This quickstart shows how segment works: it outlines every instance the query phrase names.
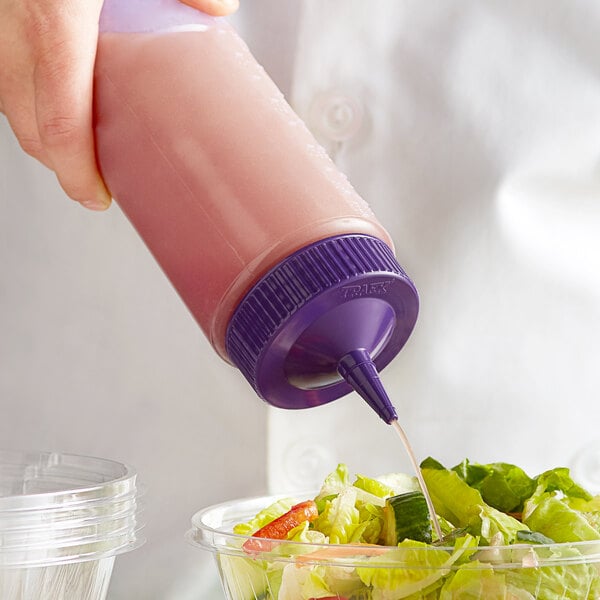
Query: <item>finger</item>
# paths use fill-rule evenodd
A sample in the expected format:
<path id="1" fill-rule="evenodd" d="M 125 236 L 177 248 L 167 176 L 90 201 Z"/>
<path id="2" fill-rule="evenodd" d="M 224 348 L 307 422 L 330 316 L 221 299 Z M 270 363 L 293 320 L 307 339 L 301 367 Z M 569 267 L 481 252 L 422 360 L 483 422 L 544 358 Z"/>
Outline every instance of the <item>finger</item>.
<path id="1" fill-rule="evenodd" d="M 104 210 L 110 205 L 110 197 L 99 173 L 95 157 L 92 118 L 93 70 L 97 37 L 97 26 L 100 8 L 90 17 L 89 4 L 78 10 L 67 3 L 71 9 L 44 19 L 39 28 L 37 51 L 38 59 L 34 68 L 35 107 L 37 127 L 46 158 L 56 174 L 61 185 L 68 196 L 93 210 Z"/>
<path id="2" fill-rule="evenodd" d="M 27 47 L 18 36 L 19 30 L 12 22 L 10 13 L 1 16 L 10 23 L 0 47 L 0 55 L 2 59 L 2 67 L 0 71 L 0 112 L 4 113 L 10 126 L 23 150 L 35 158 L 44 162 L 44 154 L 37 128 L 33 87 L 31 75 L 31 57 Z"/>
<path id="3" fill-rule="evenodd" d="M 47 167 L 51 169 L 51 165 L 46 155 L 38 133 L 35 110 L 35 106 L 27 107 L 7 103 L 6 107 L 3 111 L 23 151 L 35 158 Z M 29 97 L 33 99 L 33 91 Z"/>
<path id="4" fill-rule="evenodd" d="M 237 11 L 239 7 L 239 0 L 180 0 L 181 2 L 208 14 L 214 16 L 227 16 Z"/>
<path id="5" fill-rule="evenodd" d="M 28 154 L 40 161 L 47 166 L 49 166 L 39 135 L 37 126 L 33 84 L 29 77 L 23 81 L 13 82 L 9 89 L 4 91 L 5 100 L 0 105 L 0 112 L 4 113 L 22 149 Z"/>

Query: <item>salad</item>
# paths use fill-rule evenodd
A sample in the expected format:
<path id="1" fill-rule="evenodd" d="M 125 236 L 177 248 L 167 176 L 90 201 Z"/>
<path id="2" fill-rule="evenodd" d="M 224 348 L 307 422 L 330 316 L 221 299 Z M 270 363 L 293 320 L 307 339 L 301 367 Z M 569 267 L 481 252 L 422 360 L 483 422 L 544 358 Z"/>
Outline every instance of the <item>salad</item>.
<path id="1" fill-rule="evenodd" d="M 374 478 L 358 475 L 351 477 L 347 465 L 341 464 L 325 480 L 316 497 L 278 499 L 244 522 L 235 525 L 225 544 L 218 549 L 217 558 L 225 588 L 231 600 L 437 600 L 465 599 L 508 600 L 575 600 L 600 599 L 600 496 L 594 496 L 572 480 L 568 468 L 556 468 L 531 478 L 519 467 L 508 463 L 479 464 L 467 460 L 449 469 L 430 457 L 420 465 L 443 536 L 440 540 L 415 477 L 404 474 L 391 474 Z"/>

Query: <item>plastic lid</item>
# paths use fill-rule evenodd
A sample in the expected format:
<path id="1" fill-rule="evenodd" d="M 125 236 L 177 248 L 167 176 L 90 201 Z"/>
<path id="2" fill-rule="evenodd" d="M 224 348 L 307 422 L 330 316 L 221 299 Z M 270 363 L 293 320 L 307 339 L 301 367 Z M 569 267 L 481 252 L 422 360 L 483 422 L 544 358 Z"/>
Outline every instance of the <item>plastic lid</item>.
<path id="1" fill-rule="evenodd" d="M 261 397 L 272 405 L 283 408 L 298 409 L 327 403 L 356 389 L 387 423 L 397 417 L 377 375 L 396 355 L 407 341 L 414 327 L 418 312 L 418 296 L 414 286 L 395 258 L 390 248 L 380 239 L 364 235 L 344 235 L 319 241 L 289 256 L 264 276 L 241 301 L 228 326 L 226 345 L 228 355 Z"/>

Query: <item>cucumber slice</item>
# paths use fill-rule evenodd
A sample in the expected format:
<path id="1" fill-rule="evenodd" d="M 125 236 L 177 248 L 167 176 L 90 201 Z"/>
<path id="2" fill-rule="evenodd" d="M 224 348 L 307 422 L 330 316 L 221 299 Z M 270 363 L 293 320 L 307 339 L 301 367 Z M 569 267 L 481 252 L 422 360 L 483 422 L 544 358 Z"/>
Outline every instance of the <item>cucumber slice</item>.
<path id="1" fill-rule="evenodd" d="M 426 500 L 422 492 L 418 491 L 413 491 L 392 497 L 387 499 L 384 509 L 384 521 L 382 537 L 385 545 L 395 546 L 407 539 L 427 543 L 432 543 L 432 526 Z"/>

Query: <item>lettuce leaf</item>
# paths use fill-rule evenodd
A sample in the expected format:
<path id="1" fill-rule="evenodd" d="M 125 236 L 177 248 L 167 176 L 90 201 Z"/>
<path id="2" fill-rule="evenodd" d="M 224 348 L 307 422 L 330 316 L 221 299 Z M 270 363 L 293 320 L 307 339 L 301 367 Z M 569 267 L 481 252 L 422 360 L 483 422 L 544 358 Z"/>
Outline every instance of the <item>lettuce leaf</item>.
<path id="1" fill-rule="evenodd" d="M 376 480 L 367 478 L 359 475 L 354 483 L 351 485 L 347 466 L 341 462 L 335 470 L 327 476 L 315 500 L 320 513 L 328 500 L 332 500 L 338 495 L 349 488 L 353 488 L 356 493 L 357 497 L 361 502 L 384 506 L 385 502 L 386 493 L 393 494 L 393 490 Z"/>
<path id="2" fill-rule="evenodd" d="M 366 477 L 359 474 L 353 484 L 354 487 L 361 489 L 380 498 L 385 499 L 394 495 L 394 491 L 393 488 L 378 480 Z"/>
<path id="3" fill-rule="evenodd" d="M 582 498 L 566 497 L 565 501 L 570 507 L 583 513 L 596 514 L 600 514 L 600 494 L 588 500 Z"/>
<path id="4" fill-rule="evenodd" d="M 367 600 L 371 600 L 371 593 L 361 580 L 354 568 L 323 565 L 310 565 L 300 566 L 291 563 L 285 566 L 282 572 L 281 582 L 277 595 L 271 596 L 279 600 L 307 600 L 311 599 L 339 597 Z M 246 600 L 254 600 L 251 596 Z"/>
<path id="5" fill-rule="evenodd" d="M 290 563 L 285 566 L 283 570 L 281 583 L 277 597 L 276 595 L 277 600 L 305 600 L 331 597 L 333 593 L 327 585 L 322 575 L 323 567 L 304 566 L 300 566 Z"/>
<path id="6" fill-rule="evenodd" d="M 222 578 L 226 585 L 232 600 L 246 600 L 263 597 L 270 584 L 268 570 L 268 564 L 264 561 L 220 554 L 218 558 L 219 567 L 222 574 Z"/>
<path id="7" fill-rule="evenodd" d="M 313 523 L 313 528 L 328 536 L 330 544 L 344 544 L 349 542 L 360 523 L 360 515 L 359 511 L 356 507 L 356 489 L 350 486 L 343 491 L 332 500 L 327 501 L 324 510 Z"/>
<path id="8" fill-rule="evenodd" d="M 517 541 L 519 532 L 527 531 L 528 527 L 520 521 L 492 507 L 484 504 L 480 506 L 480 511 L 479 515 L 481 520 L 477 534 L 488 544 L 495 540 L 497 544 L 512 544 Z"/>
<path id="9" fill-rule="evenodd" d="M 446 469 L 436 462 L 425 462 L 432 468 L 422 468 L 422 472 L 437 513 L 456 527 L 466 527 L 471 535 L 481 536 L 487 543 L 497 534 L 501 533 L 504 543 L 511 543 L 516 540 L 517 532 L 527 528 L 520 521 L 486 504 L 479 491 L 469 486 L 459 475 L 456 471 Z"/>
<path id="10" fill-rule="evenodd" d="M 380 538 L 383 527 L 383 507 L 357 502 L 357 507 L 359 511 L 359 520 L 360 524 L 353 534 L 352 539 L 352 543 L 360 543 L 377 544 Z"/>
<path id="11" fill-rule="evenodd" d="M 347 488 L 350 484 L 348 468 L 345 464 L 340 463 L 335 470 L 326 477 L 319 493 L 315 499 L 316 502 L 327 497 L 337 495 Z"/>
<path id="12" fill-rule="evenodd" d="M 424 543 L 407 540 L 400 543 L 397 549 L 391 550 L 382 555 L 368 559 L 365 566 L 358 567 L 357 572 L 364 584 L 373 588 L 373 600 L 396 600 L 420 593 L 422 595 L 430 592 L 441 584 L 441 580 L 448 575 L 453 564 L 468 550 L 476 548 L 477 540 L 468 534 L 456 540 L 454 551 L 450 554 L 446 549 L 437 549 Z M 398 568 L 390 566 L 397 562 Z"/>
<path id="13" fill-rule="evenodd" d="M 589 501 L 593 499 L 592 495 L 579 485 L 571 478 L 569 469 L 564 467 L 560 467 L 544 472 L 536 478 L 536 488 L 533 496 L 539 496 L 547 492 L 560 491 L 565 497 Z"/>
<path id="14" fill-rule="evenodd" d="M 375 479 L 392 490 L 391 496 L 398 495 L 412 491 L 420 491 L 420 487 L 417 478 L 403 473 L 388 473 L 390 474 L 380 475 Z"/>
<path id="15" fill-rule="evenodd" d="M 504 600 L 508 598 L 516 600 L 583 600 L 597 597 L 589 593 L 597 584 L 599 576 L 593 565 L 579 562 L 581 556 L 577 549 L 556 546 L 550 549 L 540 548 L 536 550 L 538 558 L 545 561 L 565 561 L 557 566 L 530 567 L 494 569 L 481 562 L 473 561 L 457 570 L 453 576 L 446 581 L 440 593 L 439 600 L 451 600 L 455 598 L 468 599 Z"/>
<path id="16" fill-rule="evenodd" d="M 537 531 L 558 542 L 570 542 L 600 539 L 600 502 L 571 478 L 569 468 L 557 468 L 545 472 L 537 478 L 537 486 L 535 492 L 525 503 L 523 511 L 523 520 L 532 530 Z"/>
<path id="17" fill-rule="evenodd" d="M 355 569 L 351 567 L 337 566 L 327 566 L 323 568 L 322 576 L 325 582 L 332 592 L 342 598 L 350 598 L 353 600 L 370 600 L 372 597 L 370 589 L 363 583 Z"/>
<path id="18" fill-rule="evenodd" d="M 584 600 L 598 597 L 589 594 L 599 576 L 593 564 L 580 563 L 581 553 L 575 547 L 565 547 L 555 546 L 551 548 L 542 548 L 536 549 L 537 556 L 544 561 L 559 561 L 563 564 L 548 566 L 512 569 L 506 571 L 506 582 L 518 589 L 530 592 L 536 600 Z"/>
<path id="19" fill-rule="evenodd" d="M 523 521 L 531 530 L 541 533 L 557 542 L 570 542 L 592 540 L 600 540 L 600 532 L 583 513 L 570 507 L 558 490 L 537 495 L 526 502 L 523 514 Z"/>
<path id="20" fill-rule="evenodd" d="M 509 598 L 513 600 L 536 600 L 535 596 L 524 590 L 517 589 L 507 582 L 503 571 L 497 571 L 474 560 L 468 567 L 462 567 L 457 570 L 454 575 L 445 582 L 440 592 L 439 600 L 453 600 L 457 598 L 464 600 L 505 600 Z"/>
<path id="21" fill-rule="evenodd" d="M 288 540 L 292 542 L 299 542 L 313 544 L 324 544 L 328 543 L 328 538 L 321 532 L 311 528 L 309 522 L 305 521 L 288 533 Z M 300 550 L 303 552 L 306 550 Z"/>
<path id="22" fill-rule="evenodd" d="M 521 468 L 511 464 L 501 462 L 482 465 L 483 464 L 472 463 L 467 458 L 452 469 L 470 486 L 478 490 L 486 504 L 504 512 L 518 512 L 522 510 L 524 501 L 532 495 L 536 488 L 536 480 L 528 476 Z"/>
<path id="23" fill-rule="evenodd" d="M 453 471 L 448 470 L 432 459 L 428 459 L 421 464 L 422 473 L 433 502 L 437 514 L 441 516 L 457 527 L 471 527 L 480 528 L 480 508 L 484 503 L 480 493 L 472 488 Z"/>

